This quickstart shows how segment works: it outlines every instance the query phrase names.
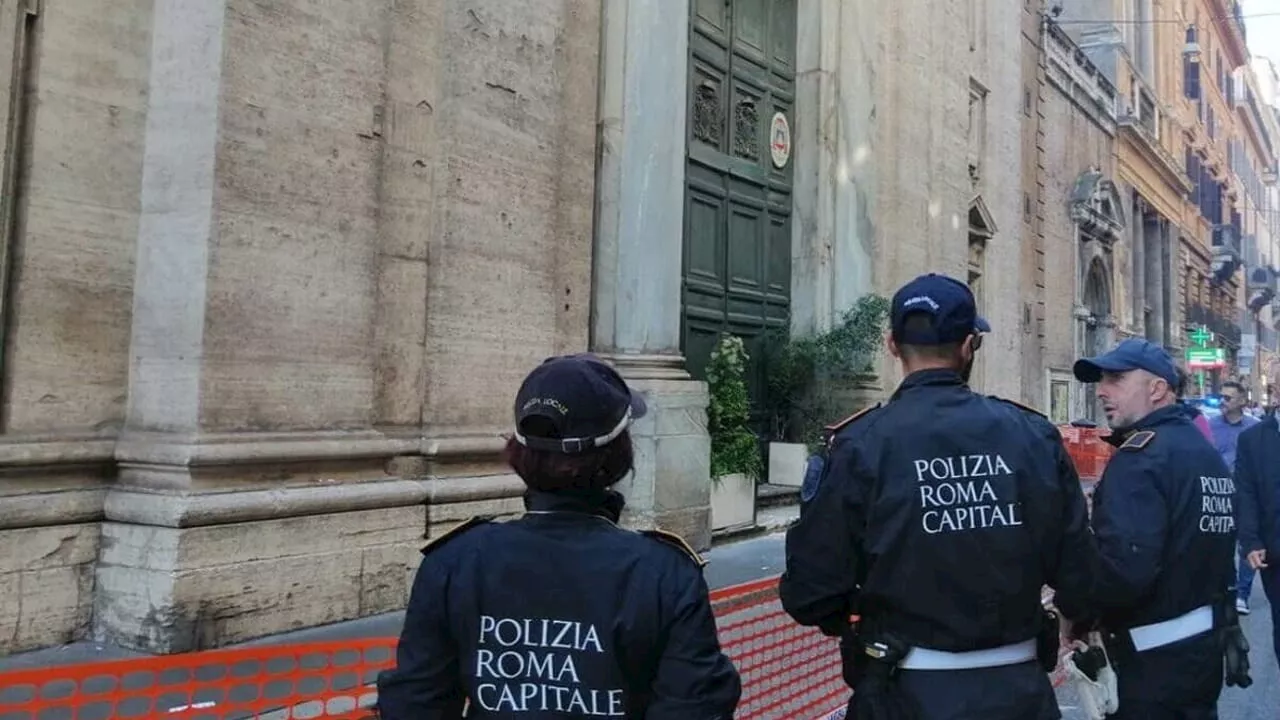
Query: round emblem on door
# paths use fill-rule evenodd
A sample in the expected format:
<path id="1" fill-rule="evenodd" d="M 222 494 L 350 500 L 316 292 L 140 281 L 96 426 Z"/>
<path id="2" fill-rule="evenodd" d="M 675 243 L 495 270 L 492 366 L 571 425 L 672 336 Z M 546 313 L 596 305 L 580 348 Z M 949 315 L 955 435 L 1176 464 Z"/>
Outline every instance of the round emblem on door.
<path id="1" fill-rule="evenodd" d="M 770 141 L 770 150 L 773 164 L 780 169 L 786 166 L 791 152 L 791 135 L 788 120 L 782 112 L 776 112 L 771 120 Z"/>

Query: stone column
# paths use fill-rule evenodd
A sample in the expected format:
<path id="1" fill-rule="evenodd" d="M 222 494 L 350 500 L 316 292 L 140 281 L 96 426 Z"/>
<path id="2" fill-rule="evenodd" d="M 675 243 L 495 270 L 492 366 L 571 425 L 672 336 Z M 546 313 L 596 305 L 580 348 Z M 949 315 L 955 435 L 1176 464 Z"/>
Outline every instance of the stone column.
<path id="1" fill-rule="evenodd" d="M 1147 304 L 1146 291 L 1146 249 L 1145 222 L 1146 206 L 1134 190 L 1134 197 L 1131 228 L 1132 238 L 1132 277 L 1133 319 L 1132 326 L 1135 333 L 1139 335 L 1146 335 L 1145 309 Z"/>
<path id="2" fill-rule="evenodd" d="M 603 5 L 599 98 L 599 124 L 592 333 L 592 350 L 609 358 L 633 387 L 646 395 L 651 412 L 631 429 L 636 448 L 636 471 L 620 488 L 628 497 L 628 524 L 639 527 L 658 527 L 679 533 L 699 550 L 710 546 L 710 442 L 706 427 L 706 384 L 690 379 L 680 347 L 689 20 L 688 1 L 612 0 Z"/>
<path id="3" fill-rule="evenodd" d="M 1165 219 L 1162 224 L 1161 242 L 1162 248 L 1162 319 L 1163 341 L 1166 346 L 1174 346 L 1178 344 L 1178 338 L 1175 333 L 1177 325 L 1176 320 L 1178 300 L 1177 289 L 1177 274 L 1175 262 L 1178 248 L 1178 238 L 1176 228 L 1172 221 Z"/>
<path id="4" fill-rule="evenodd" d="M 228 12 L 228 0 L 156 0 L 154 11 L 137 251 L 127 418 L 115 450 L 120 472 L 106 499 L 95 587 L 93 633 L 97 640 L 151 652 L 178 652 L 236 642 L 294 627 L 320 624 L 396 609 L 406 601 L 406 572 L 424 533 L 426 484 L 387 477 L 384 465 L 394 455 L 418 451 L 417 437 L 391 437 L 374 429 L 376 352 L 373 348 L 377 224 L 369 208 L 376 206 L 380 124 L 366 98 L 383 96 L 389 9 L 359 19 L 371 31 L 353 33 L 340 22 L 288 15 L 242 24 Z M 282 60 L 280 38 L 308 21 L 319 42 L 342 43 L 345 51 L 327 57 L 324 83 Z M 322 85 L 326 113 L 306 113 Z"/>
<path id="5" fill-rule="evenodd" d="M 1149 321 L 1146 325 L 1146 336 L 1153 342 L 1164 344 L 1164 247 L 1163 218 L 1155 212 L 1144 218 L 1145 254 L 1145 292 L 1147 304 L 1150 309 Z"/>
<path id="6" fill-rule="evenodd" d="M 866 20 L 879 14 L 874 6 L 831 0 L 800 0 L 798 7 L 797 61 L 794 149 L 794 208 L 792 252 L 792 332 L 805 333 L 824 330 L 861 296 L 872 290 L 871 273 L 874 238 L 873 213 L 877 175 L 874 160 L 874 75 L 876 24 Z"/>

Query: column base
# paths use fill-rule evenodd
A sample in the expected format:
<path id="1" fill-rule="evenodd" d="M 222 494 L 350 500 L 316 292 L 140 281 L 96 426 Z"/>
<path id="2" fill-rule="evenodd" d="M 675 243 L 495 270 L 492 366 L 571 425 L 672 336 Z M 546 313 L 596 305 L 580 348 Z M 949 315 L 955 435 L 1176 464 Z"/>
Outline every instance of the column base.
<path id="1" fill-rule="evenodd" d="M 704 382 L 692 380 L 683 367 L 683 359 L 677 356 L 615 356 L 610 357 L 631 387 L 645 396 L 650 412 L 632 426 L 631 432 L 635 453 L 635 472 L 617 486 L 628 499 L 623 524 L 639 529 L 661 529 L 679 534 L 697 550 L 709 549 L 711 542 L 710 500 L 710 439 L 707 429 L 708 390 Z"/>
<path id="2" fill-rule="evenodd" d="M 115 489 L 107 497 L 100 552 L 94 574 L 92 639 L 148 653 L 167 654 L 212 648 L 284 632 L 403 609 L 425 539 L 474 514 L 518 512 L 521 482 L 509 474 L 459 478 L 412 480 L 394 478 L 350 484 L 205 493 L 132 488 Z"/>

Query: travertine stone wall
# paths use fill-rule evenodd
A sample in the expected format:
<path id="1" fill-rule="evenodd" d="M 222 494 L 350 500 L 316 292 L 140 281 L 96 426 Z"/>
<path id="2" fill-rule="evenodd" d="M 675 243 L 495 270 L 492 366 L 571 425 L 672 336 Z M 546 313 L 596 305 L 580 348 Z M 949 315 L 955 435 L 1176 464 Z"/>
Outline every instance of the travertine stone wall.
<path id="1" fill-rule="evenodd" d="M 11 436 L 73 431 L 88 432 L 118 428 L 123 420 L 127 387 L 134 252 L 137 236 L 141 152 L 146 114 L 151 1 L 124 0 L 107 13 L 93 0 L 42 3 L 32 44 L 39 50 L 28 74 L 27 96 L 23 100 L 25 138 L 5 153 L 21 153 L 20 194 L 16 201 L 19 234 L 13 242 L 14 284 L 4 356 L 4 432 Z M 12 61 L 12 39 L 6 37 L 0 47 L 0 57 Z M 16 3 L 5 3 L 6 11 L 15 12 Z"/>
<path id="2" fill-rule="evenodd" d="M 473 513 L 519 510 L 520 482 L 504 473 L 496 454 L 510 420 L 510 400 L 523 373 L 546 356 L 588 347 L 599 5 L 589 0 L 445 0 L 285 2 L 156 0 L 102 12 L 95 2 L 43 3 L 22 235 L 15 256 L 17 290 L 5 363 L 5 466 L 30 468 L 30 477 L 0 480 L 1 566 L 0 654 L 92 636 L 138 649 L 169 652 L 220 644 L 401 607 L 422 540 Z"/>
<path id="3" fill-rule="evenodd" d="M 130 321 L 147 91 L 152 3 L 148 0 L 122 0 L 108 12 L 91 0 L 25 3 L 39 12 L 30 16 L 15 2 L 0 3 L 5 15 L 0 23 L 0 89 L 5 133 L 0 142 L 14 190 L 4 205 L 14 214 L 2 232 L 12 267 L 5 298 L 4 358 L 0 370 L 3 428 L 0 444 L 0 554 L 0 655 L 84 638 L 91 621 L 94 560 L 97 556 L 103 493 L 114 437 L 124 418 L 129 366 Z"/>

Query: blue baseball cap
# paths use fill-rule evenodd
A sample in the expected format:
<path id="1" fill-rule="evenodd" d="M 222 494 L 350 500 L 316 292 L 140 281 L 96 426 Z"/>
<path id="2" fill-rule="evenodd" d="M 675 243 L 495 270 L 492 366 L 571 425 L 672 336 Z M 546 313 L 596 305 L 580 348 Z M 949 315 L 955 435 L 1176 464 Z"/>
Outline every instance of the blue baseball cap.
<path id="1" fill-rule="evenodd" d="M 1121 373 L 1140 369 L 1151 373 L 1167 381 L 1173 389 L 1177 389 L 1179 377 L 1177 368 L 1170 354 L 1161 346 L 1140 338 L 1130 338 L 1123 341 L 1110 351 L 1096 357 L 1080 359 L 1073 365 L 1073 373 L 1080 382 L 1095 383 L 1101 380 L 1103 373 Z"/>
<path id="2" fill-rule="evenodd" d="M 549 358 L 530 372 L 518 390 L 514 410 L 516 427 L 514 438 L 521 444 L 534 449 L 567 454 L 578 454 L 606 445 L 618 437 L 636 419 L 645 415 L 647 407 L 643 397 L 631 390 L 621 376 L 607 363 L 595 355 L 584 353 Z M 530 434 L 528 420 L 535 417 L 545 419 L 552 431 L 541 436 Z"/>
<path id="3" fill-rule="evenodd" d="M 988 322 L 977 314 L 973 293 L 967 285 L 946 275 L 931 273 L 916 278 L 899 289 L 891 301 L 891 332 L 895 342 L 911 345 L 942 345 L 959 342 L 975 333 L 991 332 Z M 918 313 L 928 314 L 932 320 L 932 328 L 907 332 L 906 323 L 908 316 Z"/>

